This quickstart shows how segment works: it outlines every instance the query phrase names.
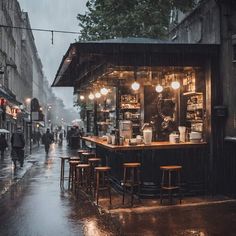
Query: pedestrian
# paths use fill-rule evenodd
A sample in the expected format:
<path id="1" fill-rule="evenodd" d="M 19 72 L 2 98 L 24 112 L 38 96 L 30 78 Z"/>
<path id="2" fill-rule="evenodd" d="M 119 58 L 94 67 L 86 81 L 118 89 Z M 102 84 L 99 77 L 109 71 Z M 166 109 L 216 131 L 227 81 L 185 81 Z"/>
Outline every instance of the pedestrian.
<path id="1" fill-rule="evenodd" d="M 50 147 L 50 146 L 54 140 L 53 136 L 50 132 L 50 131 L 49 127 L 46 132 L 46 133 L 43 134 L 42 139 L 42 143 L 44 144 L 45 148 L 46 155 L 48 155 L 48 154 Z"/>
<path id="2" fill-rule="evenodd" d="M 36 139 L 38 144 L 38 148 L 40 145 L 40 140 L 42 135 L 41 135 L 40 131 L 37 131 L 36 134 Z"/>
<path id="3" fill-rule="evenodd" d="M 6 139 L 4 134 L 1 134 L 0 137 L 0 147 L 1 155 L 1 159 L 4 159 L 4 154 L 5 150 L 8 146 Z"/>
<path id="4" fill-rule="evenodd" d="M 62 145 L 63 141 L 63 134 L 62 130 L 59 134 L 59 144 Z"/>
<path id="5" fill-rule="evenodd" d="M 11 138 L 12 152 L 11 154 L 13 162 L 14 162 L 14 166 L 16 169 L 16 165 L 17 159 L 19 162 L 21 167 L 23 167 L 24 161 L 24 153 L 25 141 L 23 133 L 21 129 L 21 127 L 17 127 L 16 132 L 13 133 Z"/>

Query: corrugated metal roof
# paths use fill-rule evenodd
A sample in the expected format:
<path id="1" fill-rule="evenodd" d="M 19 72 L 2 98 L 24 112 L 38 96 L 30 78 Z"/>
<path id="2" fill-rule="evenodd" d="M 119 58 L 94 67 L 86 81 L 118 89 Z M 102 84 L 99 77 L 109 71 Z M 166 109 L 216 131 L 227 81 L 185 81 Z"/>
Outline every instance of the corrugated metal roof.
<path id="1" fill-rule="evenodd" d="M 83 43 L 118 43 L 135 44 L 166 44 L 173 43 L 172 41 L 164 40 L 155 39 L 149 38 L 142 38 L 129 37 L 125 38 L 119 38 L 109 39 L 94 41 L 87 41 Z"/>

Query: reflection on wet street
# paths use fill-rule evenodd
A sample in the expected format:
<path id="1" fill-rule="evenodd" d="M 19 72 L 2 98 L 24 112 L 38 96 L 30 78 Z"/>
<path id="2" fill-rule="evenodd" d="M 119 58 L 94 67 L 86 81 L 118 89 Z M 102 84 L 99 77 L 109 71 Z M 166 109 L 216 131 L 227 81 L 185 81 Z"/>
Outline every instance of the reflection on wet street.
<path id="1" fill-rule="evenodd" d="M 62 146 L 53 145 L 49 156 L 45 157 L 43 148 L 36 149 L 29 162 L 24 164 L 27 171 L 24 177 L 6 194 L 0 200 L 0 236 L 70 236 L 79 235 L 92 236 L 117 235 L 137 236 L 141 235 L 148 236 L 234 236 L 236 231 L 236 201 L 232 199 L 213 202 L 208 200 L 207 198 L 198 204 L 188 205 L 184 203 L 182 205 L 164 206 L 158 206 L 158 199 L 153 200 L 153 204 L 148 206 L 143 199 L 143 206 L 139 203 L 132 208 L 125 206 L 121 206 L 121 195 L 113 192 L 112 206 L 107 212 L 110 214 L 99 214 L 97 207 L 85 196 L 80 193 L 79 198 L 75 199 L 67 190 L 67 185 L 65 182 L 65 189 L 61 190 L 59 181 L 60 173 L 60 156 L 75 155 L 73 152 L 68 150 L 66 145 Z M 18 169 L 15 176 L 22 177 L 24 170 Z M 100 205 L 108 206 L 108 199 L 103 199 Z M 65 172 L 68 176 L 68 164 Z M 5 165 L 4 168 L 12 168 Z"/>
<path id="2" fill-rule="evenodd" d="M 111 227 L 108 222 L 104 222 L 103 218 L 98 214 L 95 207 L 84 198 L 76 200 L 66 191 L 61 191 L 59 184 L 60 168 L 60 161 L 59 156 L 67 153 L 66 147 L 60 147 L 54 145 L 47 159 L 43 149 L 38 150 L 34 157 L 38 162 L 27 174 L 23 181 L 17 184 L 0 202 L 0 235 L 15 236 L 47 236 L 62 235 L 66 236 L 81 235 L 113 235 Z"/>

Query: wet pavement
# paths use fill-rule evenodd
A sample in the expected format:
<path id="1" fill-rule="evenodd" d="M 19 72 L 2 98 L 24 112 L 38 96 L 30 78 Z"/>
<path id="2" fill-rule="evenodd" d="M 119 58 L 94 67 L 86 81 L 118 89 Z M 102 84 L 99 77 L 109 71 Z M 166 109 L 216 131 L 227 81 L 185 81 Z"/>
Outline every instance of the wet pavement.
<path id="1" fill-rule="evenodd" d="M 116 235 L 117 229 L 113 229 L 113 226 L 106 217 L 99 214 L 96 207 L 91 204 L 86 198 L 75 200 L 73 196 L 67 191 L 61 191 L 59 181 L 60 160 L 58 156 L 67 154 L 66 145 L 62 147 L 54 145 L 48 157 L 45 157 L 43 148 L 39 148 L 33 156 L 27 160 L 31 162 L 26 162 L 23 169 L 17 169 L 16 177 L 21 180 L 14 184 L 10 190 L 3 195 L 0 200 L 0 235 L 15 236 L 49 236 L 63 235 L 67 236 L 82 235 Z M 34 162 L 33 166 L 26 171 L 27 165 L 31 165 Z M 20 172 L 24 172 L 24 178 L 20 178 Z"/>
<path id="2" fill-rule="evenodd" d="M 159 205 L 159 199 L 136 201 L 132 209 L 128 203 L 128 197 L 127 202 L 123 207 L 121 203 L 121 195 L 113 191 L 112 196 L 112 205 L 110 208 L 106 196 L 99 201 L 99 208 L 94 204 L 91 198 L 86 195 L 81 193 L 77 199 L 67 190 L 66 185 L 64 190 L 60 188 L 59 180 L 60 172 L 60 161 L 59 157 L 62 155 L 74 155 L 73 151 L 68 150 L 65 144 L 62 146 L 53 145 L 49 157 L 45 157 L 43 146 L 34 150 L 33 155 L 27 159 L 23 168 L 18 168 L 15 172 L 11 164 L 10 159 L 7 158 L 0 163 L 0 188 L 1 192 L 0 199 L 0 235 L 15 236 L 53 236 L 61 235 L 65 236 L 84 235 L 94 236 L 113 235 L 134 235 L 181 236 L 232 236 L 236 235 L 236 201 L 224 196 L 189 198 L 183 198 L 183 204 L 179 204 L 169 205 L 167 204 Z"/>

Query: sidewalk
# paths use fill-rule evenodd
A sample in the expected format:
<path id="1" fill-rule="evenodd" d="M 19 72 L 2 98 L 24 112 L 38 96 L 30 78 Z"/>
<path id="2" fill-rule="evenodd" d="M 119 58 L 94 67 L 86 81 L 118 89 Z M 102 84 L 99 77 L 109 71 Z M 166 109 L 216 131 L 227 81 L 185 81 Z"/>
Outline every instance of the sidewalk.
<path id="1" fill-rule="evenodd" d="M 20 166 L 18 162 L 18 166 L 14 171 L 14 166 L 12 162 L 10 154 L 10 150 L 7 150 L 5 153 L 4 159 L 0 159 L 0 198 L 2 198 L 7 191 L 14 185 L 20 181 L 22 180 L 25 175 L 31 168 L 35 162 L 37 162 L 38 161 L 34 159 L 34 152 L 38 149 L 36 148 L 40 149 L 43 147 L 39 147 L 39 148 L 35 146 L 32 151 L 33 151 L 32 155 L 29 154 L 29 149 L 25 150 L 25 159 L 24 166 L 20 168 Z"/>

